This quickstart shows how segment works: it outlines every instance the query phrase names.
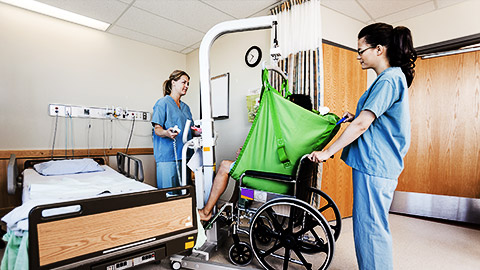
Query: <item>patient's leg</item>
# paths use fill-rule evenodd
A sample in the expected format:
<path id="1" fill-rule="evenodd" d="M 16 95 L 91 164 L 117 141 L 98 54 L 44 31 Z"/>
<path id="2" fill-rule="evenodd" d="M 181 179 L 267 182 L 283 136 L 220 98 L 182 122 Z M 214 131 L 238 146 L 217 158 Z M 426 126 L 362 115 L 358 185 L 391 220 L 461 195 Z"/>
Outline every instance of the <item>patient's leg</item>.
<path id="1" fill-rule="evenodd" d="M 212 214 L 212 210 L 219 198 L 225 190 L 227 186 L 229 176 L 228 175 L 231 165 L 234 161 L 227 160 L 223 160 L 217 173 L 213 181 L 213 183 L 209 198 L 204 208 L 199 210 L 200 219 L 205 221 L 210 219 Z"/>

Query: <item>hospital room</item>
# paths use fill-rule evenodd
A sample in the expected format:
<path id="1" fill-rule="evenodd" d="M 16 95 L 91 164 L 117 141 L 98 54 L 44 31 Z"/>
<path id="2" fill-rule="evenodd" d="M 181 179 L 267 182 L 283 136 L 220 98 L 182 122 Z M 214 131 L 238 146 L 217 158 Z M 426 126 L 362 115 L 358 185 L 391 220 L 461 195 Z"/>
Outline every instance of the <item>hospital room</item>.
<path id="1" fill-rule="evenodd" d="M 350 269 L 480 269 L 480 25 L 479 0 L 0 0 L 0 247 L 1 270 L 28 269 Z"/>

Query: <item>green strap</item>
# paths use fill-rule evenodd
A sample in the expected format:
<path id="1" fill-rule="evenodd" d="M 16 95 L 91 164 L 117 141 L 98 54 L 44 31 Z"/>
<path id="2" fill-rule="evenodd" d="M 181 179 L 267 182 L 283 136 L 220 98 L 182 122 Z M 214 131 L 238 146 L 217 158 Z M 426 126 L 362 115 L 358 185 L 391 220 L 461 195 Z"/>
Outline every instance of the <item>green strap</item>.
<path id="1" fill-rule="evenodd" d="M 283 138 L 280 127 L 280 123 L 277 115 L 275 110 L 270 110 L 272 119 L 273 120 L 273 124 L 275 135 L 277 148 L 277 152 L 279 159 L 283 164 L 285 168 L 289 168 L 291 165 L 291 163 L 287 155 L 285 148 L 285 141 Z M 267 93 L 270 95 L 273 93 Z M 271 107 L 274 104 L 270 104 Z"/>
<path id="2" fill-rule="evenodd" d="M 277 90 L 274 88 L 273 88 L 269 82 L 269 80 L 268 73 L 269 75 L 268 69 L 264 69 L 263 71 L 262 78 L 262 89 L 269 88 Z M 286 98 L 288 99 L 290 95 L 292 95 L 293 94 L 289 91 L 288 84 L 288 80 L 284 79 L 282 82 L 281 86 L 281 90 L 280 93 L 286 92 L 284 98 Z"/>
<path id="3" fill-rule="evenodd" d="M 273 113 L 271 113 L 276 140 L 277 152 L 279 159 L 283 164 L 286 169 L 292 166 L 285 149 L 285 141 L 281 133 L 280 124 L 278 117 L 275 110 L 269 110 Z M 264 69 L 262 80 L 262 86 L 265 94 L 272 95 L 271 90 L 275 90 L 270 84 L 268 80 L 268 70 Z M 288 81 L 283 79 L 282 85 L 282 89 L 285 89 L 286 98 L 291 95 L 290 91 L 288 89 Z M 268 104 L 269 106 L 273 106 L 273 104 Z"/>

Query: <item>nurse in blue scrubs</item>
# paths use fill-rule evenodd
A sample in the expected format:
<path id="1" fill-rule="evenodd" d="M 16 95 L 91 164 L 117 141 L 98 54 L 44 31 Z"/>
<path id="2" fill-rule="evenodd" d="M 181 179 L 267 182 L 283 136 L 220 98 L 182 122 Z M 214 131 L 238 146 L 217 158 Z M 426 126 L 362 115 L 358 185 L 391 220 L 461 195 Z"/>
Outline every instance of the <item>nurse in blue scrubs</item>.
<path id="1" fill-rule="evenodd" d="M 192 120 L 191 125 L 193 125 L 192 115 L 189 106 L 180 100 L 188 92 L 190 76 L 185 72 L 180 70 L 174 70 L 163 84 L 163 89 L 164 97 L 160 98 L 153 107 L 152 124 L 154 127 L 153 146 L 157 172 L 157 188 L 179 187 L 180 183 L 181 164 L 183 143 L 182 138 L 184 132 L 189 132 L 188 139 L 192 139 L 192 133 L 189 127 L 185 127 L 186 120 Z M 174 128 L 176 125 L 180 131 L 178 133 Z"/>
<path id="2" fill-rule="evenodd" d="M 393 269 L 392 250 L 392 239 L 389 227 L 388 215 L 398 178 L 404 167 L 403 159 L 406 154 L 410 144 L 410 118 L 408 96 L 408 88 L 413 82 L 416 53 L 413 47 L 411 32 L 407 27 L 395 27 L 382 23 L 376 23 L 364 27 L 358 35 L 358 54 L 357 59 L 361 65 L 362 69 L 373 69 L 377 75 L 376 79 L 360 98 L 358 102 L 355 115 L 347 112 L 343 115 L 350 124 L 336 141 L 328 148 L 321 151 L 312 152 L 309 157 L 312 161 L 323 162 L 342 149 L 342 159 L 348 165 L 352 167 L 353 189 L 353 225 L 356 255 L 359 269 L 379 269 L 384 270 Z"/>

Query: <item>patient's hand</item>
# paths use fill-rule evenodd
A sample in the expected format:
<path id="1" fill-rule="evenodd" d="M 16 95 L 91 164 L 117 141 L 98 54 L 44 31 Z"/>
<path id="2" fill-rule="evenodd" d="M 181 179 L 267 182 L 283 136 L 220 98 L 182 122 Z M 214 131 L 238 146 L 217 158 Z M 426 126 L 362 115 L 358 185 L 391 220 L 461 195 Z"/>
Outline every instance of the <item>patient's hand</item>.
<path id="1" fill-rule="evenodd" d="M 236 159 L 237 159 L 241 151 L 243 146 L 239 147 L 239 148 L 236 153 Z"/>
<path id="2" fill-rule="evenodd" d="M 210 220 L 211 217 L 212 215 L 211 211 L 210 213 L 206 213 L 205 214 L 204 209 L 198 209 L 198 211 L 200 218 L 201 221 L 206 221 Z"/>

